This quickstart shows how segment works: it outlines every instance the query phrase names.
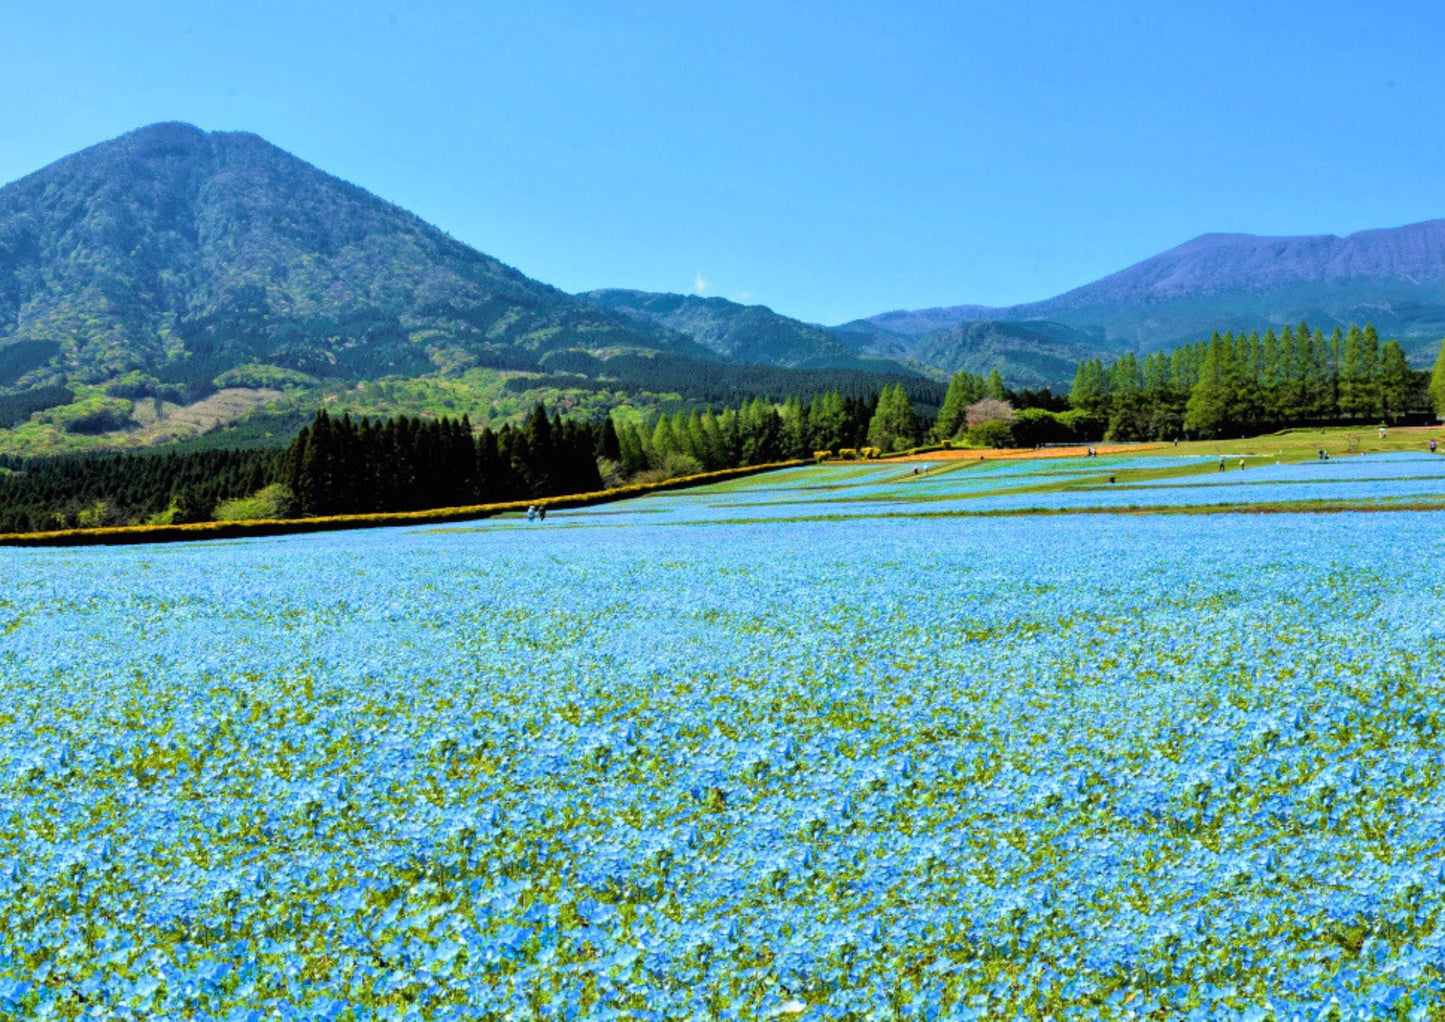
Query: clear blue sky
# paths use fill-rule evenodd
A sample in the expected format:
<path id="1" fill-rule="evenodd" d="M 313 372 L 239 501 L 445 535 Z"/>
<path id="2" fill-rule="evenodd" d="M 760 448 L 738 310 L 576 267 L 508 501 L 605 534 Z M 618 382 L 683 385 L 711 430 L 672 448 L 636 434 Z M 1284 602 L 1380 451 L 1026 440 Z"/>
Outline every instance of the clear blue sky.
<path id="1" fill-rule="evenodd" d="M 528 274 L 570 291 L 609 286 L 725 295 L 815 322 L 834 323 L 886 310 L 966 303 L 1004 304 L 1049 297 L 1208 231 L 1284 234 L 1341 233 L 1444 217 L 1445 9 L 1434 3 L 1230 2 L 1174 4 L 1103 2 L 788 3 L 376 2 L 20 2 L 6 6 L 0 86 L 0 181 L 10 181 L 72 151 L 157 120 L 186 120 L 207 129 L 244 129 L 406 208 Z"/>

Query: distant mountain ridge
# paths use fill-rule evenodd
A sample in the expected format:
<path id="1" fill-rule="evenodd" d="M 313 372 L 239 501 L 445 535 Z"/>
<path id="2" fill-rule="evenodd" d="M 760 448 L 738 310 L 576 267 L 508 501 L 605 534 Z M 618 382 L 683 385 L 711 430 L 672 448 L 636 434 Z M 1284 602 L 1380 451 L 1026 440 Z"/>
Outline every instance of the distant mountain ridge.
<path id="1" fill-rule="evenodd" d="M 777 396 L 839 385 L 856 390 L 900 380 L 926 389 L 961 368 L 981 374 L 997 368 L 1014 387 L 1066 389 L 1080 359 L 1165 349 L 1222 330 L 1258 329 L 1306 319 L 1319 328 L 1369 322 L 1422 358 L 1445 332 L 1445 219 L 1340 237 L 1265 238 L 1248 235 L 1206 235 L 1052 299 L 1002 308 L 973 305 L 886 313 L 828 328 L 722 298 L 613 289 L 570 296 L 456 240 L 417 217 L 250 134 L 168 123 L 149 126 L 73 154 L 0 189 L 0 395 L 14 421 L 46 422 L 70 430 L 134 430 L 146 418 L 127 402 L 154 397 L 154 418 L 221 388 L 249 389 L 256 396 L 298 386 L 313 401 L 332 380 L 454 380 L 474 369 L 493 370 L 473 407 L 490 414 L 528 394 L 599 410 L 647 393 L 655 401 L 720 401 L 763 392 Z M 75 401 L 53 416 L 46 401 Z"/>
<path id="2" fill-rule="evenodd" d="M 826 329 L 783 316 L 762 305 L 744 305 L 720 297 L 647 292 L 623 289 L 602 289 L 577 296 L 598 307 L 666 327 L 689 337 L 719 356 L 734 361 L 768 365 L 816 368 L 853 368 L 878 371 L 899 371 L 897 363 L 865 358 Z"/>
<path id="3" fill-rule="evenodd" d="M 1419 353 L 1445 334 L 1445 220 L 1433 220 L 1402 227 L 1362 231 L 1346 236 L 1268 237 L 1243 234 L 1206 234 L 1101 279 L 1043 301 L 998 308 L 973 305 L 882 313 L 862 321 L 898 336 L 914 338 L 958 323 L 986 321 L 1052 321 L 1098 335 L 1103 340 L 1147 352 L 1206 337 L 1214 330 L 1262 329 L 1304 319 L 1321 328 L 1372 321 L 1383 335 L 1396 337 Z"/>

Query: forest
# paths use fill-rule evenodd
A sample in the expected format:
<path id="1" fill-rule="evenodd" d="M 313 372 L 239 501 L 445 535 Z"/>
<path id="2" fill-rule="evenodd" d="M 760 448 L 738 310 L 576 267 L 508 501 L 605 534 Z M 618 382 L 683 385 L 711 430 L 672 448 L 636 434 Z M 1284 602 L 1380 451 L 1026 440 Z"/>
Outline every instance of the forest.
<path id="1" fill-rule="evenodd" d="M 1374 326 L 1337 328 L 1328 336 L 1302 321 L 1297 327 L 1285 326 L 1281 332 L 1214 334 L 1209 340 L 1139 359 L 1130 352 L 1105 366 L 1097 358 L 1080 363 L 1069 396 L 1070 404 L 1110 440 L 1140 440 L 1241 435 L 1289 426 L 1396 422 L 1426 416 L 1431 410 L 1431 374 L 1412 369 L 1398 341 L 1381 342 Z"/>

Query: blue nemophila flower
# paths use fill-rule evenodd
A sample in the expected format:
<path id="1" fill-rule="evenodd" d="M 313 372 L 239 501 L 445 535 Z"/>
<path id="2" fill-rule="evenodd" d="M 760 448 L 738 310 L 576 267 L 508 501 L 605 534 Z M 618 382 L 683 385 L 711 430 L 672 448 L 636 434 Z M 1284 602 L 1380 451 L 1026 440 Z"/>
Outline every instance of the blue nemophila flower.
<path id="1" fill-rule="evenodd" d="M 756 1017 L 802 1003 L 801 1018 L 1011 1017 L 1032 1009 L 1059 1017 L 1303 1017 L 1333 1003 L 1344 1018 L 1434 1011 L 1445 987 L 1441 859 L 1443 730 L 1432 715 L 1445 687 L 1439 516 L 913 519 L 895 468 L 831 471 L 837 489 L 800 497 L 801 474 L 559 517 L 544 546 L 517 543 L 515 526 L 298 537 L 211 546 L 7 553 L 8 599 L 35 609 L 0 648 L 0 1018 L 83 1002 L 138 1017 Z M 929 509 L 1100 501 L 1102 492 L 1010 493 L 1072 468 L 1022 463 L 927 477 Z M 1322 487 L 1379 500 L 1434 493 L 1433 467 L 1383 460 L 1333 476 L 1287 465 L 1246 481 L 1274 501 Z M 1217 481 L 1110 493 L 1120 502 L 1220 501 Z M 867 520 L 800 521 L 824 508 Z"/>

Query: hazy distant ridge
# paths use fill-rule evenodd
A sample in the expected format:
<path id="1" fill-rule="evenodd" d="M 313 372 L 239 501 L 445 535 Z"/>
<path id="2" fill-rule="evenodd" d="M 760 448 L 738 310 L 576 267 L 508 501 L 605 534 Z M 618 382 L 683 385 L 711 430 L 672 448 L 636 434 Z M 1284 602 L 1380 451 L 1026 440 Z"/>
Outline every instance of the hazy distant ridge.
<path id="1" fill-rule="evenodd" d="M 882 313 L 865 321 L 896 334 L 915 337 L 959 322 L 1043 320 L 1059 322 L 1146 350 L 1156 350 L 1205 336 L 1214 329 L 1264 328 L 1305 319 L 1318 326 L 1373 321 L 1384 334 L 1415 342 L 1437 340 L 1445 330 L 1445 220 L 1433 220 L 1397 228 L 1361 231 L 1348 236 L 1268 237 L 1240 234 L 1206 234 L 1101 279 L 1044 301 L 997 308 L 972 305 Z"/>

